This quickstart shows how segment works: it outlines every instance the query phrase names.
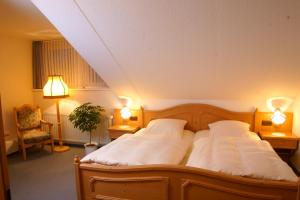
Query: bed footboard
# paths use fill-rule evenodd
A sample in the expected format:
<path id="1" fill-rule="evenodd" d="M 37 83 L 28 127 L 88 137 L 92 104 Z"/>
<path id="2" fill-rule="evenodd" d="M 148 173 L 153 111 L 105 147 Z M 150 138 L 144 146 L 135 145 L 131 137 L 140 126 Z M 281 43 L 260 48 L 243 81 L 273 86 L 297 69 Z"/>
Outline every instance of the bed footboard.
<path id="1" fill-rule="evenodd" d="M 201 169 L 181 166 L 159 165 L 135 166 L 125 166 L 121 167 L 113 166 L 106 166 L 98 164 L 88 164 L 80 163 L 80 159 L 76 156 L 75 161 L 76 184 L 78 200 L 128 200 L 126 199 L 138 200 L 229 200 L 299 200 L 298 194 L 299 186 L 299 182 L 291 182 L 262 180 L 233 176 Z"/>

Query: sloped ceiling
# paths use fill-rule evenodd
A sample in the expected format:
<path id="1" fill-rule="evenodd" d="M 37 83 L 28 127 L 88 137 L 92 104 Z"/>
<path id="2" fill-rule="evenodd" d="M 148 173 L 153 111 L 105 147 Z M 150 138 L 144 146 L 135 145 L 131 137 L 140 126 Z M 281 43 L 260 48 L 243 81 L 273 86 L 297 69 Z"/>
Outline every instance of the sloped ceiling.
<path id="1" fill-rule="evenodd" d="M 4 35 L 15 36 L 25 38 L 32 40 L 43 40 L 60 38 L 62 37 L 59 33 L 49 21 L 39 11 L 32 3 L 30 0 L 0 0 L 0 34 Z"/>
<path id="2" fill-rule="evenodd" d="M 102 1 L 94 0 L 63 0 L 56 3 L 50 0 L 31 0 L 49 19 L 64 36 L 102 77 L 118 95 L 130 96 L 143 102 L 146 99 L 199 99 L 232 100 L 266 99 L 273 96 L 284 96 L 294 98 L 300 93 L 300 4 L 298 0 L 168 0 L 106 0 Z"/>

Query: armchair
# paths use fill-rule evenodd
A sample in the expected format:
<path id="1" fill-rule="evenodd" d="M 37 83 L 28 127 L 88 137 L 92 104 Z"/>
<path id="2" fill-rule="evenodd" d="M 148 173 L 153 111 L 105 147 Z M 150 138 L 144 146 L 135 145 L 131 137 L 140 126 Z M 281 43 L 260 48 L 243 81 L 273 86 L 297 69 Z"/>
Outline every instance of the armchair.
<path id="1" fill-rule="evenodd" d="M 22 153 L 23 160 L 27 160 L 26 149 L 34 145 L 42 145 L 43 148 L 45 144 L 50 144 L 52 153 L 54 149 L 53 128 L 53 124 L 49 122 L 42 120 L 42 116 L 40 107 L 36 106 L 36 107 L 26 104 L 22 106 L 14 108 L 14 114 L 17 130 L 18 142 L 19 148 L 19 152 L 23 152 Z"/>

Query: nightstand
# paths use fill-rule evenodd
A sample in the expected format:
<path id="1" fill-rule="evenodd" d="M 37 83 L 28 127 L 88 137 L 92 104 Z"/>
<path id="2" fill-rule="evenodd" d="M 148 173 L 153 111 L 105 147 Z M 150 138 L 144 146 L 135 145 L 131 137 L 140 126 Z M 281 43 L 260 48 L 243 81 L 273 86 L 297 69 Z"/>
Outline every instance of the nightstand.
<path id="1" fill-rule="evenodd" d="M 264 131 L 260 131 L 259 134 L 260 138 L 269 142 L 276 152 L 281 156 L 283 160 L 287 160 L 295 151 L 298 147 L 298 142 L 300 139 L 300 138 L 290 132 L 280 132 Z"/>
<path id="2" fill-rule="evenodd" d="M 296 150 L 298 147 L 298 142 L 300 139 L 300 138 L 293 134 L 294 133 L 286 132 L 278 132 L 264 131 L 260 131 L 259 134 L 261 138 L 261 139 L 266 140 L 271 144 L 274 149 L 283 149 Z"/>
<path id="3" fill-rule="evenodd" d="M 133 134 L 139 130 L 140 128 L 138 126 L 124 125 L 116 125 L 109 127 L 108 130 L 111 138 L 114 139 L 115 139 L 123 135 L 124 134 L 129 133 Z"/>

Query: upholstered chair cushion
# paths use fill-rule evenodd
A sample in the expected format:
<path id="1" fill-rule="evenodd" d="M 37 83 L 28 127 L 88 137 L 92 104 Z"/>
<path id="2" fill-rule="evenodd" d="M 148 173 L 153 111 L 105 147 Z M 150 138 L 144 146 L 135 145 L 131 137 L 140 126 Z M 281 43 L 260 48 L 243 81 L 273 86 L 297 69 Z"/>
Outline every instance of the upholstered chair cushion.
<path id="1" fill-rule="evenodd" d="M 28 144 L 33 143 L 35 143 L 50 139 L 50 134 L 48 132 L 39 130 L 40 129 L 34 129 L 30 130 L 27 130 L 23 132 L 24 143 Z"/>
<path id="2" fill-rule="evenodd" d="M 18 111 L 17 114 L 18 122 L 20 126 L 20 130 L 24 130 L 33 129 L 39 127 L 40 127 L 41 113 L 39 108 L 34 109 L 29 107 L 25 107 L 24 109 Z"/>

